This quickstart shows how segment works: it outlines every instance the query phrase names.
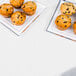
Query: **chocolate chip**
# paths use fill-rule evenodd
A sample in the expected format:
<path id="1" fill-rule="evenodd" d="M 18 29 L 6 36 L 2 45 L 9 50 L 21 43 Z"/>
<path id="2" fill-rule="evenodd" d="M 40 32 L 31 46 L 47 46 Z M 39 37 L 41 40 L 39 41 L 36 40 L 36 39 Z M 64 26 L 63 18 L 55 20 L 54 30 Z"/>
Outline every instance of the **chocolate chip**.
<path id="1" fill-rule="evenodd" d="M 22 17 L 21 16 L 21 18 L 22 18 Z"/>
<path id="2" fill-rule="evenodd" d="M 8 11 L 8 9 L 5 10 Z"/>
<path id="3" fill-rule="evenodd" d="M 67 27 L 67 25 L 64 26 Z"/>
<path id="4" fill-rule="evenodd" d="M 70 13 L 70 12 L 71 11 L 67 12 Z"/>
<path id="5" fill-rule="evenodd" d="M 64 23 L 67 23 L 67 21 L 64 21 Z"/>
<path id="6" fill-rule="evenodd" d="M 75 9 L 74 6 L 73 9 Z"/>
<path id="7" fill-rule="evenodd" d="M 69 10 L 69 8 L 65 9 L 68 10 Z"/>
<path id="8" fill-rule="evenodd" d="M 0 8 L 1 10 L 1 6 Z"/>
<path id="9" fill-rule="evenodd" d="M 57 23 L 59 22 L 58 20 Z"/>

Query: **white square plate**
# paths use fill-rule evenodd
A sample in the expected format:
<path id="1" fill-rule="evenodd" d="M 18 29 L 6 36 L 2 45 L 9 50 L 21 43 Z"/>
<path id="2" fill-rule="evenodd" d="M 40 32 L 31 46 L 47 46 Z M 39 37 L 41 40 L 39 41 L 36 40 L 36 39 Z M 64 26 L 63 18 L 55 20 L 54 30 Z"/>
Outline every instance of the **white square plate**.
<path id="1" fill-rule="evenodd" d="M 76 5 L 75 0 L 59 0 L 59 2 L 52 17 L 46 31 L 57 35 L 71 40 L 76 41 L 76 36 L 73 32 L 72 24 L 70 28 L 64 31 L 61 31 L 56 28 L 55 20 L 57 16 L 61 14 L 60 9 L 61 4 L 65 2 L 70 2 L 70 1 L 75 5 Z M 71 15 L 72 23 L 73 25 L 74 21 L 76 21 L 76 14 L 72 16 Z"/>
<path id="2" fill-rule="evenodd" d="M 26 19 L 25 23 L 21 26 L 16 26 L 11 23 L 11 19 L 9 18 L 4 18 L 4 17 L 0 15 L 0 23 L 1 23 L 13 32 L 17 35 L 21 35 L 21 33 L 22 33 L 27 30 L 27 29 L 31 24 L 32 23 L 36 20 L 43 11 L 45 8 L 46 7 L 39 2 L 35 0 L 25 0 L 25 2 L 28 1 L 35 1 L 37 5 L 37 9 L 35 14 L 32 16 L 27 16 Z M 9 3 L 9 0 L 0 0 L 0 4 L 7 3 Z M 23 11 L 20 9 L 15 9 L 14 12 L 17 11 Z"/>

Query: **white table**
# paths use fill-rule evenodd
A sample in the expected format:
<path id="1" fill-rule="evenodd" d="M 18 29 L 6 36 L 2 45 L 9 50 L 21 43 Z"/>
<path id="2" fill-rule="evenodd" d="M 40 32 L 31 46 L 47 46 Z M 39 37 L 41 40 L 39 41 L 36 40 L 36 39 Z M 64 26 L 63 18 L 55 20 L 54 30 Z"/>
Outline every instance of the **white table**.
<path id="1" fill-rule="evenodd" d="M 49 0 L 50 2 L 50 8 L 47 8 L 43 13 L 31 26 L 22 36 L 18 37 L 2 25 L 0 24 L 1 28 L 0 26 L 0 76 L 58 76 L 62 73 L 76 66 L 76 43 L 74 42 L 60 37 L 49 33 L 45 31 L 47 24 L 48 26 L 49 20 L 50 18 L 53 13 L 55 7 L 57 3 L 57 0 Z"/>

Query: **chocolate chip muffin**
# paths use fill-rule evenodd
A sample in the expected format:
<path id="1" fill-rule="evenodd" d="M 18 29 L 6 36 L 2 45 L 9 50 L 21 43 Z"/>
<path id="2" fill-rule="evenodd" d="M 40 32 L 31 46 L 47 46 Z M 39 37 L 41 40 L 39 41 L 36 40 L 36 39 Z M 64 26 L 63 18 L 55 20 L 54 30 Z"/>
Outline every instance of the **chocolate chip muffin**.
<path id="1" fill-rule="evenodd" d="M 37 6 L 35 2 L 33 1 L 30 1 L 26 2 L 26 3 L 21 6 L 23 7 L 21 7 L 26 14 L 30 16 L 31 15 L 32 15 L 36 12 Z"/>
<path id="2" fill-rule="evenodd" d="M 13 14 L 14 8 L 9 4 L 5 4 L 7 3 L 0 5 L 0 14 L 5 17 L 9 17 Z"/>
<path id="3" fill-rule="evenodd" d="M 22 5 L 24 1 L 25 0 L 10 0 L 10 4 L 14 7 L 16 8 L 20 8 Z"/>
<path id="4" fill-rule="evenodd" d="M 13 25 L 17 25 L 18 26 L 22 25 L 25 21 L 26 20 L 26 16 L 25 13 L 18 11 L 16 11 L 16 12 L 12 14 L 11 19 Z"/>
<path id="5" fill-rule="evenodd" d="M 60 9 L 62 14 L 69 15 L 75 14 L 76 10 L 75 5 L 74 7 L 73 3 L 62 3 Z"/>
<path id="6" fill-rule="evenodd" d="M 76 20 L 73 25 L 73 31 L 75 35 L 76 33 Z"/>
<path id="7" fill-rule="evenodd" d="M 58 29 L 63 31 L 67 29 L 71 26 L 71 18 L 68 16 L 64 15 L 60 15 L 56 18 L 55 23 Z"/>

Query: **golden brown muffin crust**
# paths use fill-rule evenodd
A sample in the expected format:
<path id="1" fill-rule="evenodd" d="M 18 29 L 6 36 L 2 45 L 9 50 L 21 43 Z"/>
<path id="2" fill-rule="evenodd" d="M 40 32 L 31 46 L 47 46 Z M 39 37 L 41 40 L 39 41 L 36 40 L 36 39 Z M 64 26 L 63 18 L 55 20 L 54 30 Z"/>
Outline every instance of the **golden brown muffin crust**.
<path id="1" fill-rule="evenodd" d="M 29 1 L 27 2 L 24 4 L 23 4 L 21 8 L 22 8 L 24 12 L 28 15 L 32 15 L 36 12 L 37 6 L 35 2 L 33 1 Z"/>
<path id="2" fill-rule="evenodd" d="M 76 10 L 75 5 L 74 7 L 73 3 L 62 3 L 60 9 L 62 14 L 69 15 L 75 14 Z"/>
<path id="3" fill-rule="evenodd" d="M 5 4 L 0 5 L 0 14 L 5 17 L 10 17 L 12 14 L 14 10 L 14 8 L 9 4 L 3 3 Z"/>
<path id="4" fill-rule="evenodd" d="M 56 18 L 55 23 L 58 29 L 63 31 L 64 30 L 68 29 L 71 25 L 71 18 L 68 16 L 64 15 L 60 15 Z"/>
<path id="5" fill-rule="evenodd" d="M 25 13 L 18 11 L 16 11 L 16 12 L 12 14 L 11 19 L 13 25 L 18 25 L 18 26 L 23 24 L 25 22 L 26 18 L 26 17 Z"/>
<path id="6" fill-rule="evenodd" d="M 16 8 L 20 8 L 22 5 L 24 1 L 25 0 L 10 0 L 10 4 L 14 7 Z"/>

